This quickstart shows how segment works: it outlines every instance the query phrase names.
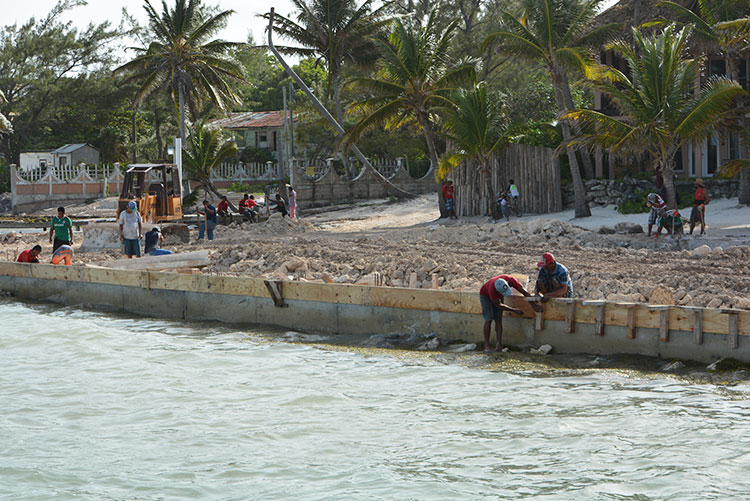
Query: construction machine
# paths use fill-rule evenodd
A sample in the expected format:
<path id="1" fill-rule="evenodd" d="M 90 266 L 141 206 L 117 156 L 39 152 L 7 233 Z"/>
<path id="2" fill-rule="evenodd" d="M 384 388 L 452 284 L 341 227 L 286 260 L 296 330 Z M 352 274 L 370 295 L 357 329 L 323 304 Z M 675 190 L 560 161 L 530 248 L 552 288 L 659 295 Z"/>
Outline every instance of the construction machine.
<path id="1" fill-rule="evenodd" d="M 152 223 L 178 220 L 182 220 L 181 190 L 177 166 L 172 164 L 134 164 L 128 166 L 118 202 L 117 219 L 122 211 L 126 210 L 130 201 L 135 201 L 144 223 Z"/>
<path id="2" fill-rule="evenodd" d="M 115 216 L 117 221 L 121 212 L 126 210 L 129 202 L 135 201 L 144 224 L 174 221 L 179 221 L 183 218 L 181 192 L 178 169 L 175 164 L 131 164 L 126 170 Z M 99 223 L 87 225 L 84 229 L 84 241 L 81 250 L 85 251 L 120 247 L 119 228 L 117 223 Z M 187 227 L 182 233 L 187 234 Z"/>

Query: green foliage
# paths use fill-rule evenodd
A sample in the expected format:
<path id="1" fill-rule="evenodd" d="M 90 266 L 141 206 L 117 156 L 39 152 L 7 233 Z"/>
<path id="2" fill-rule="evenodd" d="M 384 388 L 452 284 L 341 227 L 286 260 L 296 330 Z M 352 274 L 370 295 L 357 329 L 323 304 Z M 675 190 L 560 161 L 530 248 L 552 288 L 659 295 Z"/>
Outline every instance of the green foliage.
<path id="1" fill-rule="evenodd" d="M 9 192 L 11 188 L 10 185 L 10 168 L 8 163 L 0 156 L 0 193 Z"/>
<path id="2" fill-rule="evenodd" d="M 263 163 L 276 160 L 273 154 L 269 149 L 264 149 L 248 146 L 241 152 L 240 157 L 240 161 L 246 163 Z"/>
<path id="3" fill-rule="evenodd" d="M 510 127 L 508 133 L 513 142 L 535 146 L 541 146 L 556 149 L 562 142 L 562 132 L 558 122 L 534 121 L 530 121 L 522 124 L 515 124 Z"/>
<path id="4" fill-rule="evenodd" d="M 616 206 L 616 210 L 622 214 L 631 214 L 648 213 L 650 209 L 647 204 L 647 198 L 650 191 L 647 190 L 637 189 L 635 193 L 625 201 Z M 678 206 L 677 204 L 678 209 L 684 209 L 692 206 L 694 192 L 687 190 L 682 190 L 677 193 Z"/>
<path id="5" fill-rule="evenodd" d="M 188 178 L 209 185 L 212 170 L 227 159 L 236 155 L 240 152 L 233 140 L 229 140 L 224 137 L 221 130 L 208 127 L 201 121 L 188 138 L 187 146 L 183 152 L 183 165 Z"/>
<path id="6" fill-rule="evenodd" d="M 229 193 L 230 192 L 241 193 L 250 192 L 250 185 L 246 183 L 233 182 L 228 188 Z"/>

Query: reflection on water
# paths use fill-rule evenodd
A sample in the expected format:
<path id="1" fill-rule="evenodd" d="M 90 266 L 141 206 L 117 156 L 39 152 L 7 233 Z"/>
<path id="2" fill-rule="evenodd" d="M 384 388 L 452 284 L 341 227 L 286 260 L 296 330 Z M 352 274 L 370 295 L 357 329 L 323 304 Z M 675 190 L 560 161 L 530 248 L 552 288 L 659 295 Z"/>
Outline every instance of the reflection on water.
<path id="1" fill-rule="evenodd" d="M 750 459 L 750 410 L 744 390 L 720 391 L 716 386 L 692 384 L 672 378 L 645 378 L 605 372 L 543 377 L 443 364 L 421 354 L 336 350 L 274 341 L 274 333 L 240 331 L 204 324 L 187 324 L 99 314 L 72 309 L 0 302 L 0 458 L 0 497 L 74 499 L 154 499 L 167 498 L 254 499 L 490 499 L 506 498 L 565 499 L 720 499 L 745 497 L 750 485 L 745 472 Z"/>

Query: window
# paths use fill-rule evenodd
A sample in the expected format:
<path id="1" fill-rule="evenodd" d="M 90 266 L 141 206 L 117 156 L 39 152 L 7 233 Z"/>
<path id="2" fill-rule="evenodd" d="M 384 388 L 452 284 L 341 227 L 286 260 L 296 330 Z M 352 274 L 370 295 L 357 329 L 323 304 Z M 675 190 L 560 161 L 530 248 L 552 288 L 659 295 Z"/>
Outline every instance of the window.
<path id="1" fill-rule="evenodd" d="M 39 162 L 39 167 L 42 168 L 46 168 L 47 166 L 47 160 L 45 159 L 40 159 Z"/>
<path id="2" fill-rule="evenodd" d="M 731 160 L 740 159 L 740 146 L 739 137 L 734 133 L 729 132 L 729 159 Z"/>
<path id="3" fill-rule="evenodd" d="M 683 159 L 683 155 L 682 148 L 679 148 L 676 152 L 674 156 L 674 170 L 677 171 L 682 171 L 684 170 Z"/>
<path id="4" fill-rule="evenodd" d="M 67 164 L 67 158 L 65 157 L 60 157 L 59 160 L 59 167 L 62 168 L 66 166 Z"/>
<path id="5" fill-rule="evenodd" d="M 722 59 L 717 59 L 709 61 L 709 77 L 720 77 L 726 75 L 726 62 Z"/>
<path id="6" fill-rule="evenodd" d="M 746 90 L 748 89 L 747 60 L 742 58 L 739 63 L 739 84 Z"/>

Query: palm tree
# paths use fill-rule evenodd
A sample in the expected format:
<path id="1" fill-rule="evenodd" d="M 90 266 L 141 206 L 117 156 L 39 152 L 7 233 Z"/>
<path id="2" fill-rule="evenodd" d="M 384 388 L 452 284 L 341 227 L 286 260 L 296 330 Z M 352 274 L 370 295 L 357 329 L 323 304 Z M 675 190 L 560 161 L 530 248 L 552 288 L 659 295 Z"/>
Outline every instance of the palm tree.
<path id="1" fill-rule="evenodd" d="M 748 28 L 750 24 L 750 2 L 746 0 L 699 0 L 696 12 L 676 2 L 666 1 L 658 3 L 669 8 L 676 14 L 676 21 L 694 26 L 694 39 L 699 45 L 720 53 L 726 61 L 728 77 L 738 83 L 740 76 L 739 64 L 748 52 Z M 745 135 L 740 133 L 744 157 L 737 162 L 733 161 L 723 170 L 725 174 L 739 175 L 740 180 L 739 199 L 740 204 L 750 204 L 750 170 L 738 168 L 750 153 Z M 747 121 L 742 117 L 740 131 L 746 130 Z M 738 103 L 739 106 L 747 107 L 745 103 Z"/>
<path id="2" fill-rule="evenodd" d="M 456 106 L 447 112 L 445 124 L 446 135 L 454 148 L 440 159 L 440 170 L 449 170 L 455 168 L 460 162 L 472 162 L 482 177 L 489 202 L 489 212 L 493 219 L 498 218 L 490 161 L 492 155 L 508 145 L 508 140 L 503 122 L 498 96 L 494 96 L 487 91 L 486 85 L 482 82 L 470 90 L 460 90 L 454 98 Z"/>
<path id="3" fill-rule="evenodd" d="M 239 45 L 219 39 L 209 40 L 216 32 L 224 26 L 228 17 L 235 11 L 227 10 L 211 16 L 206 16 L 200 0 L 177 0 L 171 9 L 162 0 L 162 13 L 157 13 L 150 2 L 146 0 L 144 4 L 153 38 L 146 48 L 134 48 L 138 54 L 136 58 L 122 65 L 114 71 L 115 75 L 126 74 L 130 79 L 141 83 L 134 100 L 137 106 L 154 93 L 167 88 L 178 107 L 181 137 L 184 145 L 186 138 L 186 106 L 194 111 L 202 100 L 210 100 L 217 108 L 228 111 L 230 105 L 239 101 L 230 83 L 243 79 L 241 67 L 225 55 L 230 49 Z"/>
<path id="4" fill-rule="evenodd" d="M 377 49 L 370 38 L 390 22 L 383 14 L 385 6 L 372 11 L 373 0 L 365 0 L 359 7 L 356 0 L 291 0 L 298 11 L 296 22 L 290 18 L 275 14 L 273 27 L 274 32 L 298 43 L 301 47 L 276 47 L 281 53 L 303 57 L 319 57 L 325 61 L 327 73 L 326 98 L 333 98 L 337 122 L 343 123 L 343 110 L 341 98 L 342 83 L 341 78 L 342 67 L 347 60 L 359 65 L 372 65 L 377 59 Z M 262 16 L 269 19 L 269 13 Z"/>
<path id="5" fill-rule="evenodd" d="M 183 163 L 189 178 L 199 182 L 206 193 L 212 193 L 219 197 L 223 196 L 214 185 L 211 179 L 212 170 L 226 160 L 239 154 L 238 148 L 234 140 L 225 140 L 220 129 L 205 126 L 205 122 L 200 122 L 189 136 L 183 156 Z M 234 212 L 239 212 L 237 208 L 230 201 L 230 206 Z"/>
<path id="6" fill-rule="evenodd" d="M 576 138 L 577 143 L 604 146 L 611 154 L 631 156 L 647 153 L 654 159 L 656 169 L 662 173 L 667 191 L 667 202 L 672 209 L 676 207 L 673 177 L 675 152 L 683 145 L 697 143 L 711 136 L 719 129 L 730 125 L 736 110 L 732 105 L 735 99 L 746 92 L 736 83 L 726 78 L 713 78 L 696 93 L 695 84 L 700 74 L 700 61 L 686 57 L 686 46 L 692 31 L 691 27 L 680 29 L 671 24 L 660 33 L 648 38 L 633 28 L 634 47 L 625 42 L 614 42 L 607 49 L 619 52 L 627 63 L 632 77 L 612 68 L 591 83 L 610 96 L 618 111 L 617 117 L 611 117 L 592 110 L 575 110 L 567 116 L 583 124 L 585 130 L 594 131 Z"/>
<path id="7" fill-rule="evenodd" d="M 522 0 L 523 15 L 516 16 L 508 12 L 501 12 L 502 28 L 485 39 L 484 46 L 495 42 L 498 51 L 523 58 L 531 62 L 543 62 L 551 76 L 558 111 L 563 115 L 574 108 L 569 87 L 567 73 L 572 70 L 591 78 L 594 63 L 592 50 L 619 28 L 620 24 L 609 24 L 593 28 L 592 23 L 603 0 Z M 591 215 L 585 196 L 585 190 L 575 150 L 568 148 L 567 154 L 573 179 L 576 217 L 586 217 Z M 571 138 L 570 124 L 563 120 L 562 127 L 564 140 L 567 144 Z"/>
<path id="8" fill-rule="evenodd" d="M 414 20 L 405 24 L 399 19 L 393 20 L 392 31 L 387 39 L 374 39 L 383 56 L 378 62 L 379 69 L 376 77 L 362 77 L 353 79 L 349 82 L 357 85 L 370 94 L 367 98 L 352 104 L 350 110 L 354 112 L 363 112 L 364 116 L 349 130 L 344 138 L 344 145 L 352 144 L 369 128 L 382 124 L 392 130 L 408 124 L 412 125 L 424 134 L 432 167 L 437 169 L 438 157 L 435 139 L 437 113 L 454 106 L 450 96 L 463 84 L 473 81 L 476 74 L 474 65 L 466 63 L 453 64 L 449 59 L 448 50 L 458 20 L 452 22 L 444 30 L 438 30 L 434 14 L 429 16 L 424 26 Z"/>

